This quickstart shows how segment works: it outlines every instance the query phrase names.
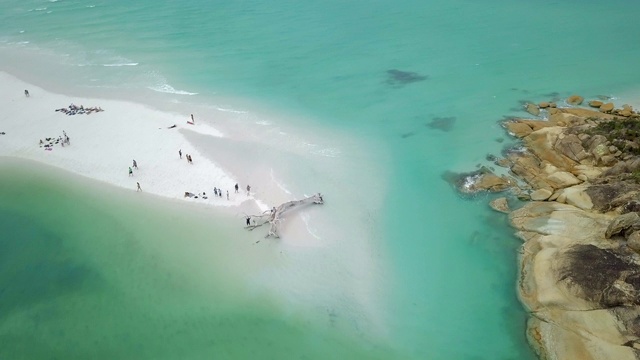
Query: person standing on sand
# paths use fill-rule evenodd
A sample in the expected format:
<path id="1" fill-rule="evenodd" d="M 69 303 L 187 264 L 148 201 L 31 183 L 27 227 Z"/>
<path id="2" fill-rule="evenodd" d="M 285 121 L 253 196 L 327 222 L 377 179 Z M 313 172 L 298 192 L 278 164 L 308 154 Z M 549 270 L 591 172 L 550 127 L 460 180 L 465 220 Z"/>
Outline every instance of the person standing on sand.
<path id="1" fill-rule="evenodd" d="M 138 169 L 136 160 L 134 158 L 133 163 L 133 168 Z"/>
<path id="2" fill-rule="evenodd" d="M 194 125 L 195 123 L 194 116 L 195 115 L 191 114 L 191 121 Z"/>
<path id="3" fill-rule="evenodd" d="M 229 193 L 227 189 L 226 194 L 227 200 L 229 200 Z"/>
<path id="4" fill-rule="evenodd" d="M 250 222 L 251 218 L 248 216 L 247 215 L 246 221 L 246 225 L 249 226 L 250 226 Z"/>
<path id="5" fill-rule="evenodd" d="M 133 176 L 133 171 L 131 167 L 129 167 L 128 171 L 129 169 L 129 176 Z"/>
<path id="6" fill-rule="evenodd" d="M 137 184 L 137 190 L 135 191 L 139 192 L 138 191 L 142 192 L 141 186 L 140 186 L 139 182 L 135 183 Z"/>
<path id="7" fill-rule="evenodd" d="M 235 193 L 238 193 L 239 191 L 239 186 L 237 182 L 235 185 Z"/>
<path id="8" fill-rule="evenodd" d="M 247 185 L 246 190 L 247 188 L 247 196 L 251 195 L 250 194 L 250 189 L 251 189 L 250 185 Z"/>
<path id="9" fill-rule="evenodd" d="M 24 92 L 24 93 L 26 97 L 30 97 L 29 91 L 25 89 Z"/>
<path id="10" fill-rule="evenodd" d="M 182 158 L 182 153 L 181 149 L 179 149 L 179 154 L 181 160 Z"/>

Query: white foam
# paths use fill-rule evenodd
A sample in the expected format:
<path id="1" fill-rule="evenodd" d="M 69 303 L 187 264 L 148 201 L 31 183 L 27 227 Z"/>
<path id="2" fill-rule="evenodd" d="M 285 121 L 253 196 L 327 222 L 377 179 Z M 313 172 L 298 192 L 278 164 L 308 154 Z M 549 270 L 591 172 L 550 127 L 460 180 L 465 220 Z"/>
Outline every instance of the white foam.
<path id="1" fill-rule="evenodd" d="M 307 230 L 314 238 L 319 240 L 321 239 L 319 235 L 318 236 L 315 229 L 312 230 L 309 224 L 309 222 L 310 216 L 304 213 L 301 216 L 301 218 L 305 225 Z"/>
<path id="2" fill-rule="evenodd" d="M 335 148 L 323 148 L 325 149 L 312 150 L 311 153 L 322 156 L 329 157 L 338 157 L 341 155 L 341 151 L 339 149 Z"/>
<path id="3" fill-rule="evenodd" d="M 284 192 L 287 194 L 292 195 L 292 193 L 283 185 L 275 178 L 275 175 L 273 169 L 270 169 L 270 175 L 272 180 L 276 185 L 279 188 Z"/>
<path id="4" fill-rule="evenodd" d="M 131 62 L 127 63 L 122 63 L 106 64 L 102 64 L 102 66 L 109 67 L 113 67 L 130 66 L 135 66 L 139 65 L 139 63 Z"/>
<path id="5" fill-rule="evenodd" d="M 230 109 L 219 107 L 215 107 L 215 109 L 219 111 L 233 113 L 240 114 L 244 114 L 249 113 L 246 111 Z"/>
<path id="6" fill-rule="evenodd" d="M 224 137 L 224 134 L 215 128 L 211 126 L 205 124 L 200 120 L 193 124 L 189 124 L 184 127 L 185 130 L 195 132 L 200 134 L 212 136 L 217 137 Z"/>
<path id="7" fill-rule="evenodd" d="M 149 86 L 148 88 L 154 91 L 165 93 L 168 93 L 182 95 L 196 95 L 199 93 L 195 93 L 181 90 L 177 90 L 170 85 L 168 84 L 161 84 L 159 85 L 153 86 Z"/>

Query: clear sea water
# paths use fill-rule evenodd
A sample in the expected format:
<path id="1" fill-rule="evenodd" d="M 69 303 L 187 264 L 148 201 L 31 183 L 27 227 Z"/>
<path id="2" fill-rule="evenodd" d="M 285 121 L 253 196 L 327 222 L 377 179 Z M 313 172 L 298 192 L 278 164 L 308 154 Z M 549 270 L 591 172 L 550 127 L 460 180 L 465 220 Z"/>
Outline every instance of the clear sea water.
<path id="1" fill-rule="evenodd" d="M 113 228 L 132 237 L 156 237 L 160 234 L 116 215 L 121 205 L 101 198 L 101 206 L 56 197 L 63 185 L 56 181 L 18 180 L 26 175 L 14 168 L 2 172 L 0 191 L 4 236 L 1 242 L 0 356 L 8 353 L 10 358 L 124 358 L 297 358 L 533 359 L 524 337 L 525 314 L 515 296 L 516 255 L 519 244 L 502 216 L 487 209 L 488 196 L 465 200 L 441 176 L 446 171 L 471 171 L 511 143 L 497 122 L 505 116 L 522 115 L 520 102 L 561 99 L 576 92 L 588 98 L 603 95 L 637 102 L 640 25 L 640 2 L 628 0 L 596 1 L 555 0 L 353 1 L 140 1 L 8 0 L 0 3 L 0 69 L 54 91 L 79 95 L 124 98 L 169 108 L 177 103 L 253 113 L 254 118 L 238 117 L 238 121 L 253 121 L 264 113 L 294 128 L 324 128 L 375 146 L 367 155 L 346 159 L 354 164 L 379 162 L 384 172 L 362 175 L 345 189 L 364 181 L 383 183 L 384 210 L 369 213 L 382 231 L 377 243 L 390 259 L 394 280 L 383 311 L 390 338 L 382 345 L 330 331 L 319 325 L 287 317 L 258 300 L 224 310 L 203 303 L 209 299 L 188 285 L 182 294 L 172 291 L 173 281 L 149 251 L 110 248 L 98 229 Z M 118 274 L 117 268 L 135 265 L 142 272 L 131 278 Z M 169 214 L 149 214 L 151 224 L 162 224 Z M 91 228 L 69 219 L 93 215 Z M 86 249 L 80 239 L 95 238 L 96 248 Z M 390 70 L 414 73 L 398 81 Z M 162 259 L 172 259 L 171 246 L 167 244 Z M 47 207 L 63 203 L 64 214 Z"/>

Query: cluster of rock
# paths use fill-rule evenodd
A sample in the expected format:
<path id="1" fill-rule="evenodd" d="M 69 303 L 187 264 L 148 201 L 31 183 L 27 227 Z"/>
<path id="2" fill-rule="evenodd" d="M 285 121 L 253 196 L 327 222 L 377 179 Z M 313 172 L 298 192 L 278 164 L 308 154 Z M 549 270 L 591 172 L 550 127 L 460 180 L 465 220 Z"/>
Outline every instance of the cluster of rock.
<path id="1" fill-rule="evenodd" d="M 603 124 L 620 127 L 623 121 L 640 123 L 640 117 L 629 105 L 620 109 L 591 100 L 588 105 L 597 109 L 575 107 L 561 108 L 540 105 L 548 120 L 519 119 L 506 122 L 504 126 L 513 135 L 522 140 L 524 150 L 511 152 L 501 159 L 495 159 L 495 165 L 507 167 L 509 175 L 499 176 L 486 169 L 475 174 L 473 187 L 467 183 L 460 191 L 501 191 L 512 188 L 514 196 L 528 201 L 519 209 L 510 212 L 507 196 L 491 202 L 493 209 L 509 213 L 510 222 L 517 230 L 517 236 L 524 241 L 520 255 L 518 290 L 520 298 L 530 314 L 527 327 L 527 335 L 532 346 L 542 359 L 640 359 L 640 215 L 640 161 L 638 141 L 628 139 L 619 141 L 599 131 Z M 580 105 L 584 99 L 571 97 L 566 103 Z"/>
<path id="2" fill-rule="evenodd" d="M 632 107 L 625 104 L 620 109 L 616 109 L 614 104 L 611 102 L 604 102 L 600 100 L 592 100 L 587 103 L 590 107 L 599 109 L 600 112 L 625 117 L 633 116 L 635 113 Z M 537 104 L 529 103 L 524 105 L 526 111 L 535 116 L 539 116 L 544 109 L 547 109 L 551 114 L 555 112 L 553 109 L 557 108 L 557 104 L 554 102 L 541 102 Z M 572 95 L 566 99 L 566 104 L 573 106 L 579 106 L 584 102 L 584 98 L 578 95 Z"/>

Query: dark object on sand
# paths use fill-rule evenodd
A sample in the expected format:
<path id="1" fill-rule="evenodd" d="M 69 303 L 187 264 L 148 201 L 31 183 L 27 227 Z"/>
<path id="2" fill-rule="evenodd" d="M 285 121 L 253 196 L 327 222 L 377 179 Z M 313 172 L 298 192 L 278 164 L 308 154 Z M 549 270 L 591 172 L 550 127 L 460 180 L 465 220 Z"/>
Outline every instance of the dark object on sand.
<path id="1" fill-rule="evenodd" d="M 25 89 L 24 92 L 24 93 L 26 97 L 30 97 L 29 91 Z"/>
<path id="2" fill-rule="evenodd" d="M 178 126 L 174 124 L 175 125 L 173 125 L 167 128 L 170 129 L 175 128 Z"/>

